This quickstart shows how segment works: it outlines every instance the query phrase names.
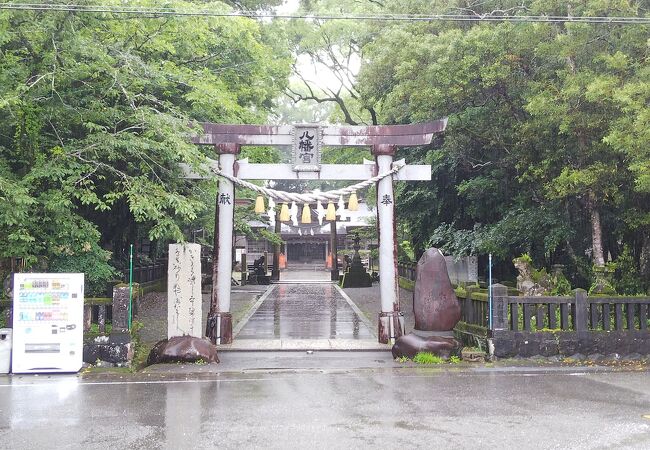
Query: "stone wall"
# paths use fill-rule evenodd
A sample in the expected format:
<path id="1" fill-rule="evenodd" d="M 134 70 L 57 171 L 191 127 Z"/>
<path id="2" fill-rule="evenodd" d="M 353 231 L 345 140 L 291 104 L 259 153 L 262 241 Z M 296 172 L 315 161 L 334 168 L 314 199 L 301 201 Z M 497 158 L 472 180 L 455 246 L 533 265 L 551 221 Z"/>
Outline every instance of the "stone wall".
<path id="1" fill-rule="evenodd" d="M 639 354 L 644 355 L 650 354 L 650 333 L 643 331 L 607 331 L 596 332 L 590 331 L 580 332 L 564 331 L 530 332 L 493 331 L 489 334 L 494 346 L 494 355 L 501 358 L 512 357 L 551 356 L 559 355 L 564 356 L 571 356 L 575 354 L 589 355 L 596 354 L 606 355 L 615 353 L 621 355 Z"/>

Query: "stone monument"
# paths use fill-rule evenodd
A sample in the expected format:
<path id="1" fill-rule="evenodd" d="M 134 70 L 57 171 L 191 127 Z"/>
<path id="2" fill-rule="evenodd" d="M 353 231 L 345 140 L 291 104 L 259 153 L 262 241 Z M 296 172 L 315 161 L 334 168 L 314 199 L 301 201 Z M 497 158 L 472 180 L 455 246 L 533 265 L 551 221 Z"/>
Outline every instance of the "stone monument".
<path id="1" fill-rule="evenodd" d="M 115 333 L 117 332 L 124 333 L 129 331 L 130 301 L 129 286 L 123 286 L 119 285 L 113 287 L 112 320 L 112 332 Z"/>
<path id="2" fill-rule="evenodd" d="M 169 249 L 168 280 L 168 338 L 179 336 L 190 336 L 199 338 L 203 337 L 202 316 L 201 273 L 200 244 L 170 244 Z"/>
<path id="3" fill-rule="evenodd" d="M 448 357 L 460 349 L 460 343 L 454 338 L 453 329 L 461 316 L 461 309 L 448 276 L 446 263 L 443 255 L 437 248 L 431 248 L 422 255 L 417 266 L 414 299 L 415 328 L 413 332 L 397 339 L 392 349 L 393 357 L 413 357 L 419 352 L 429 352 L 444 357 Z"/>
<path id="4" fill-rule="evenodd" d="M 372 287 L 372 279 L 364 267 L 359 253 L 360 245 L 360 239 L 357 233 L 355 234 L 353 250 L 354 248 L 354 255 L 345 272 L 341 284 L 343 288 L 356 287 Z"/>

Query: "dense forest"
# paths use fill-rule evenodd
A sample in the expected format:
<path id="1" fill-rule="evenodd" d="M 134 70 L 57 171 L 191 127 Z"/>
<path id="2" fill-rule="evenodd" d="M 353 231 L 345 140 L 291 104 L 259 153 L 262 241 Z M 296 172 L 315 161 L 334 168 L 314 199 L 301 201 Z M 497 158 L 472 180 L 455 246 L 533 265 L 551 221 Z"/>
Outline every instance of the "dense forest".
<path id="1" fill-rule="evenodd" d="M 621 293 L 636 294 L 650 288 L 650 26 L 646 24 L 477 20 L 488 16 L 648 17 L 648 2 L 627 0 L 520 0 L 514 1 L 442 0 L 381 1 L 302 0 L 294 18 L 260 18 L 258 12 L 273 13 L 282 1 L 169 1 L 164 5 L 188 11 L 246 11 L 250 17 L 191 16 L 0 10 L 0 258 L 20 260 L 26 270 L 85 271 L 90 290 L 98 291 L 125 264 L 128 245 L 144 237 L 160 244 L 187 238 L 189 229 L 212 227 L 215 182 L 189 183 L 180 178 L 178 163 L 200 164 L 204 155 L 187 138 L 191 122 L 260 123 L 305 119 L 354 124 L 407 124 L 449 117 L 448 130 L 430 146 L 399 150 L 409 163 L 432 164 L 432 182 L 399 183 L 396 200 L 400 234 L 417 255 L 433 244 L 454 255 L 494 255 L 500 276 L 512 276 L 512 259 L 528 253 L 537 267 L 563 264 L 573 287 L 591 285 L 594 266 L 615 269 L 614 287 Z M 277 152 L 253 147 L 246 155 L 256 162 L 278 160 Z M 422 18 L 435 14 L 449 14 L 470 20 L 385 20 L 408 14 Z M 309 63 L 339 82 L 325 85 L 304 74 Z M 329 160 L 353 161 L 363 156 L 344 149 Z M 238 227 L 245 231 L 247 210 L 238 211 Z M 128 5 L 158 6 L 154 0 L 137 0 Z M 364 20 L 332 19 L 334 15 L 365 16 Z M 125 2 L 110 0 L 101 4 L 123 6 Z"/>

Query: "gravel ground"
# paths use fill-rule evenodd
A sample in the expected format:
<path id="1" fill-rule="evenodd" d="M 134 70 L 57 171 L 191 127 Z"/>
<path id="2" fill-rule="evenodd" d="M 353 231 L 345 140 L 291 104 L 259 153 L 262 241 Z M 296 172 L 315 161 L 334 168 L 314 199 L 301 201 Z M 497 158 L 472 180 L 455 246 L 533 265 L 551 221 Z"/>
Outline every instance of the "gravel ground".
<path id="1" fill-rule="evenodd" d="M 372 287 L 366 288 L 348 288 L 344 289 L 345 292 L 373 324 L 375 332 L 377 332 L 378 326 L 379 313 L 381 310 L 379 284 L 375 283 Z M 405 327 L 407 333 L 413 330 L 414 326 L 413 301 L 413 292 L 400 288 L 400 306 L 405 318 Z"/>
<path id="2" fill-rule="evenodd" d="M 137 309 L 134 319 L 142 322 L 144 326 L 140 331 L 140 336 L 143 343 L 154 343 L 167 337 L 167 292 L 154 292 L 146 295 L 138 302 Z M 233 328 L 241 320 L 250 307 L 266 290 L 266 286 L 248 285 L 233 287 L 231 293 L 231 311 L 233 315 Z M 210 294 L 203 292 L 202 315 L 202 324 L 206 323 L 210 300 Z"/>

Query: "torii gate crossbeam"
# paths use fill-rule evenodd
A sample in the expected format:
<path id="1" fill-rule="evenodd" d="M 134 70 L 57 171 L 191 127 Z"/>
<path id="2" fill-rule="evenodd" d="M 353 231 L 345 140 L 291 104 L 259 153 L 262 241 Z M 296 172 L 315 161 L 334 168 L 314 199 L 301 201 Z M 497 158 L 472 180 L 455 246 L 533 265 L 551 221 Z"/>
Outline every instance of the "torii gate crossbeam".
<path id="1" fill-rule="evenodd" d="M 219 161 L 208 160 L 208 165 L 217 167 L 222 173 L 242 179 L 311 179 L 364 180 L 381 173 L 389 172 L 393 167 L 395 151 L 399 147 L 419 146 L 430 144 L 434 134 L 445 131 L 448 120 L 444 118 L 433 122 L 412 125 L 372 126 L 323 126 L 316 124 L 300 124 L 284 126 L 260 125 L 226 125 L 210 123 L 199 124 L 203 130 L 192 137 L 192 142 L 198 145 L 214 145 Z M 400 311 L 395 222 L 394 217 L 393 180 L 429 180 L 431 176 L 431 167 L 427 165 L 407 165 L 396 174 L 384 178 L 377 182 L 381 311 L 379 315 L 378 339 L 382 343 L 391 343 L 404 333 L 403 315 Z M 207 329 L 206 334 L 217 344 L 232 343 L 232 317 L 230 311 L 230 291 L 234 205 L 234 184 L 229 180 L 220 177 L 216 206 L 215 241 L 213 261 L 213 289 L 208 324 L 215 324 L 214 329 Z M 316 138 L 316 160 L 295 160 L 293 164 L 251 164 L 246 160 L 236 161 L 242 146 L 294 146 L 295 151 L 297 141 L 305 130 Z M 334 165 L 320 164 L 320 146 L 369 146 L 376 160 L 354 165 Z M 201 175 L 193 173 L 185 166 L 186 177 L 192 179 L 206 178 Z"/>

